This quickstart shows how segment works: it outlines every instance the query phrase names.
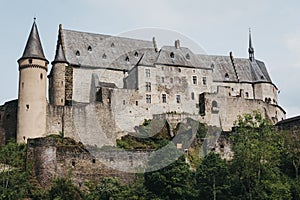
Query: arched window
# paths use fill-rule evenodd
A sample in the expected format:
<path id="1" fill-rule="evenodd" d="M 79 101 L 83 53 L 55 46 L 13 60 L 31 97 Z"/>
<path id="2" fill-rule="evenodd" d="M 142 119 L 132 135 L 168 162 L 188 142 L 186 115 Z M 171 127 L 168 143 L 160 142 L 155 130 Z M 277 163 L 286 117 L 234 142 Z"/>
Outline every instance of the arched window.
<path id="1" fill-rule="evenodd" d="M 215 101 L 212 101 L 212 107 L 213 107 L 217 108 L 218 106 L 217 101 L 213 100 Z"/>
<path id="2" fill-rule="evenodd" d="M 137 58 L 138 56 L 138 52 L 135 52 L 134 56 Z"/>
<path id="3" fill-rule="evenodd" d="M 80 56 L 80 51 L 78 49 L 76 52 L 76 56 Z"/>
<path id="4" fill-rule="evenodd" d="M 90 46 L 88 46 L 88 51 L 91 52 L 92 51 L 92 47 Z"/>
<path id="5" fill-rule="evenodd" d="M 170 54 L 171 59 L 172 58 L 174 58 L 174 53 L 172 51 Z"/>
<path id="6" fill-rule="evenodd" d="M 227 72 L 225 75 L 225 80 L 229 80 L 229 74 Z"/>
<path id="7" fill-rule="evenodd" d="M 190 60 L 190 56 L 187 52 L 186 57 L 187 58 L 185 59 Z"/>
<path id="8" fill-rule="evenodd" d="M 128 55 L 125 59 L 126 62 L 129 62 L 129 58 Z"/>

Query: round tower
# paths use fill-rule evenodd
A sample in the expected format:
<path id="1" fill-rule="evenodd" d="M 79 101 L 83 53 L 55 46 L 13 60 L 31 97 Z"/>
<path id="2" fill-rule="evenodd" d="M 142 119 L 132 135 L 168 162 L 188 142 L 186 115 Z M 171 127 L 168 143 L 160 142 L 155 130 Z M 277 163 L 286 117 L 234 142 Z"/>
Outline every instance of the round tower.
<path id="1" fill-rule="evenodd" d="M 46 111 L 47 107 L 46 92 L 46 83 L 47 75 L 48 61 L 45 57 L 39 36 L 37 26 L 35 20 L 34 20 L 24 52 L 22 56 L 18 61 L 19 67 L 19 81 L 18 104 L 17 131 L 17 143 L 27 142 L 27 138 L 32 138 L 41 137 L 46 135 Z"/>
<path id="2" fill-rule="evenodd" d="M 50 103 L 51 105 L 60 106 L 64 106 L 65 104 L 65 80 L 66 66 L 68 66 L 68 62 L 67 62 L 63 48 L 62 41 L 62 27 L 60 24 L 59 29 L 59 37 L 57 43 L 55 58 L 53 62 L 52 63 L 51 62 L 52 66 L 51 72 L 49 76 L 49 95 Z"/>

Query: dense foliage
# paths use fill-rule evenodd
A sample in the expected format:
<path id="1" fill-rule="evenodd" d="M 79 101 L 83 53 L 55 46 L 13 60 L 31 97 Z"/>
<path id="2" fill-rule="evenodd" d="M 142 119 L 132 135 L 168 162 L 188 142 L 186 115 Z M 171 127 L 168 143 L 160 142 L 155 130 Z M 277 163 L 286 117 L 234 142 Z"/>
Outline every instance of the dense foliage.
<path id="1" fill-rule="evenodd" d="M 210 153 L 201 159 L 194 159 L 195 164 L 191 165 L 191 155 L 179 155 L 177 161 L 159 170 L 137 175 L 137 181 L 131 185 L 122 185 L 119 180 L 111 177 L 104 178 L 96 183 L 85 183 L 85 190 L 81 191 L 72 183 L 71 178 L 64 178 L 54 179 L 52 187 L 42 190 L 32 180 L 27 166 L 25 156 L 26 149 L 24 145 L 19 145 L 14 142 L 10 142 L 5 146 L 0 148 L 0 199 L 22 199 L 26 198 L 37 199 L 85 199 L 89 200 L 100 199 L 129 199 L 133 200 L 144 199 L 237 199 L 290 199 L 295 200 L 300 198 L 300 182 L 299 178 L 300 156 L 300 136 L 297 130 L 284 132 L 276 130 L 269 122 L 262 117 L 260 113 L 256 112 L 239 117 L 236 123 L 236 128 L 230 137 L 232 149 L 234 153 L 233 159 L 229 161 L 222 160 L 218 154 Z M 160 125 L 162 131 L 148 139 L 141 137 L 135 140 L 133 136 L 118 141 L 119 147 L 128 148 L 144 148 L 156 149 L 169 139 L 166 134 L 169 127 Z M 197 141 L 189 152 L 193 152 L 204 138 L 205 125 L 198 128 Z M 149 134 L 156 127 L 149 128 L 149 121 L 145 123 L 139 130 L 141 134 Z M 149 163 L 159 159 L 161 163 L 167 161 L 154 156 Z M 176 154 L 176 147 L 171 145 L 169 148 Z"/>

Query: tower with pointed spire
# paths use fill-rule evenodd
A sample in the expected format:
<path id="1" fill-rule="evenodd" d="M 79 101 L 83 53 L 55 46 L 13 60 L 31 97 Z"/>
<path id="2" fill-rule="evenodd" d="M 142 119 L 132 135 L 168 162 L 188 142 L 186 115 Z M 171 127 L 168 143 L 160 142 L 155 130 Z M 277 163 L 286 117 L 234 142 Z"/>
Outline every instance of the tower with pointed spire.
<path id="1" fill-rule="evenodd" d="M 62 25 L 60 23 L 59 28 L 59 30 L 56 51 L 54 61 L 50 64 L 52 64 L 52 67 L 51 72 L 49 76 L 49 96 L 50 104 L 56 106 L 64 106 L 65 104 L 65 79 L 66 67 L 68 63 L 66 59 L 65 54 L 63 47 L 61 33 L 62 29 Z"/>
<path id="2" fill-rule="evenodd" d="M 255 57 L 254 59 L 254 49 L 252 43 L 251 34 L 251 30 L 249 27 L 249 46 L 248 51 L 249 55 L 249 59 L 251 62 L 254 61 Z"/>
<path id="3" fill-rule="evenodd" d="M 18 61 L 19 67 L 19 83 L 18 100 L 17 123 L 17 140 L 19 143 L 26 142 L 28 138 L 34 138 L 44 136 L 46 135 L 46 111 L 47 107 L 46 92 L 46 85 L 47 77 L 48 61 L 45 57 L 43 50 L 36 23 L 35 17 L 34 20 L 25 49 L 22 56 Z"/>

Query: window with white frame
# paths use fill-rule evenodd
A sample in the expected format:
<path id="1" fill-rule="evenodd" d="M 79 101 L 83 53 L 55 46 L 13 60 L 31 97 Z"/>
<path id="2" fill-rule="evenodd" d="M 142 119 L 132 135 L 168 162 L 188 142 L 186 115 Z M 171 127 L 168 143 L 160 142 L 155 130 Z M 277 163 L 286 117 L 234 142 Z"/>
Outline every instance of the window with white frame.
<path id="1" fill-rule="evenodd" d="M 149 103 L 150 105 L 151 101 L 151 95 L 148 95 L 147 93 L 146 98 L 146 103 Z"/>
<path id="2" fill-rule="evenodd" d="M 146 91 L 149 92 L 151 91 L 151 82 L 146 82 Z"/>
<path id="3" fill-rule="evenodd" d="M 146 77 L 149 78 L 150 76 L 150 69 L 145 69 Z"/>

